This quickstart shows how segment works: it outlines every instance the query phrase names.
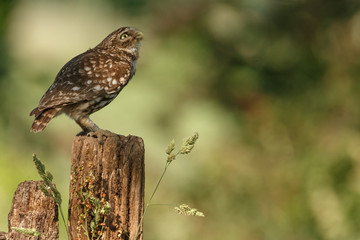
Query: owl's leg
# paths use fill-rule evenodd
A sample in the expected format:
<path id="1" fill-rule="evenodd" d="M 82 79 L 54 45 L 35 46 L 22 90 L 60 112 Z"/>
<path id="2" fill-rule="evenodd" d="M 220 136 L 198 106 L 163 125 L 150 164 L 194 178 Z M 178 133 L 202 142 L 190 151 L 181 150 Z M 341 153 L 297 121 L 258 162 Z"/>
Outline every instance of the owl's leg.
<path id="1" fill-rule="evenodd" d="M 88 118 L 90 117 L 82 117 L 84 118 L 77 119 L 75 120 L 79 126 L 83 129 L 83 131 L 87 133 L 91 132 L 95 132 L 95 131 L 99 130 L 99 128 L 93 121 Z"/>
<path id="2" fill-rule="evenodd" d="M 100 129 L 94 122 L 87 117 L 86 118 L 82 118 L 76 121 L 87 135 L 91 137 L 94 137 L 99 139 L 99 143 L 102 144 L 106 138 L 111 136 L 115 136 L 117 135 L 107 130 Z"/>

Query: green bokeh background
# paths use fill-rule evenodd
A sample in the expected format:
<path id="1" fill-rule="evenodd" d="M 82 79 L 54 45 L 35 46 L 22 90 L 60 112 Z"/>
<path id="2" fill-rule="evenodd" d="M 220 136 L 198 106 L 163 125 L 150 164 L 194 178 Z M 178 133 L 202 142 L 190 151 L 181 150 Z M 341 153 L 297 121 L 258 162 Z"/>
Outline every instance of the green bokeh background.
<path id="1" fill-rule="evenodd" d="M 68 60 L 98 43 L 113 30 L 126 25 L 138 28 L 145 35 L 135 77 L 113 103 L 93 115 L 92 119 L 101 127 L 123 135 L 137 135 L 144 139 L 146 150 L 146 196 L 149 196 L 163 168 L 166 158 L 164 150 L 173 137 L 179 145 L 183 138 L 198 130 L 200 137 L 192 154 L 179 159 L 171 165 L 153 203 L 176 204 L 186 203 L 204 212 L 205 218 L 178 216 L 171 208 L 160 206 L 151 207 L 145 219 L 144 235 L 146 240 L 220 239 L 273 240 L 360 239 L 360 2 L 356 0 L 222 0 L 151 1 L 147 0 L 88 0 L 68 1 L 13 0 L 0 2 L 0 230 L 7 231 L 7 216 L 16 187 L 22 181 L 39 179 L 30 157 L 35 152 L 54 175 L 54 179 L 65 200 L 65 210 L 69 186 L 70 160 L 72 139 L 81 129 L 64 115 L 52 121 L 45 131 L 37 134 L 28 132 L 33 118 L 28 116 L 59 70 Z M 63 227 L 60 239 L 65 239 Z"/>

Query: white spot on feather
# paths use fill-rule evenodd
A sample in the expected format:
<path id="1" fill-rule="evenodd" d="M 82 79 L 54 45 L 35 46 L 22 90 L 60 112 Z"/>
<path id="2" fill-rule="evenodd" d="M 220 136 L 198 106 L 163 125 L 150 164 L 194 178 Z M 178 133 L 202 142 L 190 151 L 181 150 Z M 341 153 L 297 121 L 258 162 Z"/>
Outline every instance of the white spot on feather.
<path id="1" fill-rule="evenodd" d="M 90 84 L 92 83 L 92 80 L 86 80 L 88 81 L 85 83 Z"/>
<path id="2" fill-rule="evenodd" d="M 109 77 L 107 79 L 108 82 L 112 81 L 112 79 L 113 78 Z"/>
<path id="3" fill-rule="evenodd" d="M 127 80 L 123 77 L 120 78 L 120 83 L 124 84 L 126 81 Z"/>
<path id="4" fill-rule="evenodd" d="M 117 84 L 117 80 L 114 79 L 112 82 L 113 85 L 116 85 Z"/>
<path id="5" fill-rule="evenodd" d="M 86 66 L 84 68 L 85 71 L 90 71 L 92 69 L 90 67 Z"/>
<path id="6" fill-rule="evenodd" d="M 77 91 L 81 88 L 77 86 L 74 87 L 70 90 Z"/>
<path id="7" fill-rule="evenodd" d="M 99 91 L 103 88 L 99 85 L 96 85 L 93 89 L 97 91 Z"/>

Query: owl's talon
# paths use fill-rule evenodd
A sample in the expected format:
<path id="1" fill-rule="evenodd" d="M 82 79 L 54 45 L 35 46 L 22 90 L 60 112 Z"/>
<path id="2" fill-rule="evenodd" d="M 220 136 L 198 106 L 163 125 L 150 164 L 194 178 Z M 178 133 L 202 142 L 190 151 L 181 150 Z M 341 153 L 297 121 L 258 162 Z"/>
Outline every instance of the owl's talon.
<path id="1" fill-rule="evenodd" d="M 105 140 L 109 137 L 113 136 L 117 136 L 116 134 L 111 132 L 107 130 L 104 130 L 100 129 L 94 132 L 90 132 L 86 134 L 90 137 L 98 138 L 99 143 L 102 145 L 103 145 Z"/>

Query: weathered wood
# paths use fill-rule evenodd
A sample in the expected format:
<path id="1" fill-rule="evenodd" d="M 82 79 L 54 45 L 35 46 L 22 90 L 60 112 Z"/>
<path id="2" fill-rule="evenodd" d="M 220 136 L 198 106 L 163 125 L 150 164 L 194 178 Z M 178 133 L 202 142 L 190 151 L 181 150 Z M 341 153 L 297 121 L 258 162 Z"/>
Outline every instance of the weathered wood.
<path id="1" fill-rule="evenodd" d="M 144 205 L 144 144 L 141 138 L 134 136 L 123 136 L 115 134 L 106 138 L 101 144 L 97 138 L 82 136 L 78 136 L 74 138 L 72 149 L 71 176 L 70 181 L 69 216 L 68 227 L 71 239 L 87 239 L 86 234 L 90 234 L 90 239 L 121 239 L 134 239 L 143 213 Z M 110 203 L 111 209 L 109 214 L 100 211 L 105 209 L 106 203 Z M 137 240 L 143 239 L 141 225 Z"/>
<path id="2" fill-rule="evenodd" d="M 7 240 L 7 237 L 8 233 L 4 232 L 1 231 L 0 234 L 0 240 Z"/>
<path id="3" fill-rule="evenodd" d="M 44 194 L 40 189 L 38 185 L 44 181 L 27 181 L 19 184 L 14 196 L 11 209 L 8 218 L 9 233 L 0 232 L 0 239 L 23 240 L 55 240 L 59 239 L 58 209 L 52 197 L 46 196 Z M 38 232 L 42 233 L 39 237 L 29 236 L 12 230 L 12 227 L 34 229 Z"/>

